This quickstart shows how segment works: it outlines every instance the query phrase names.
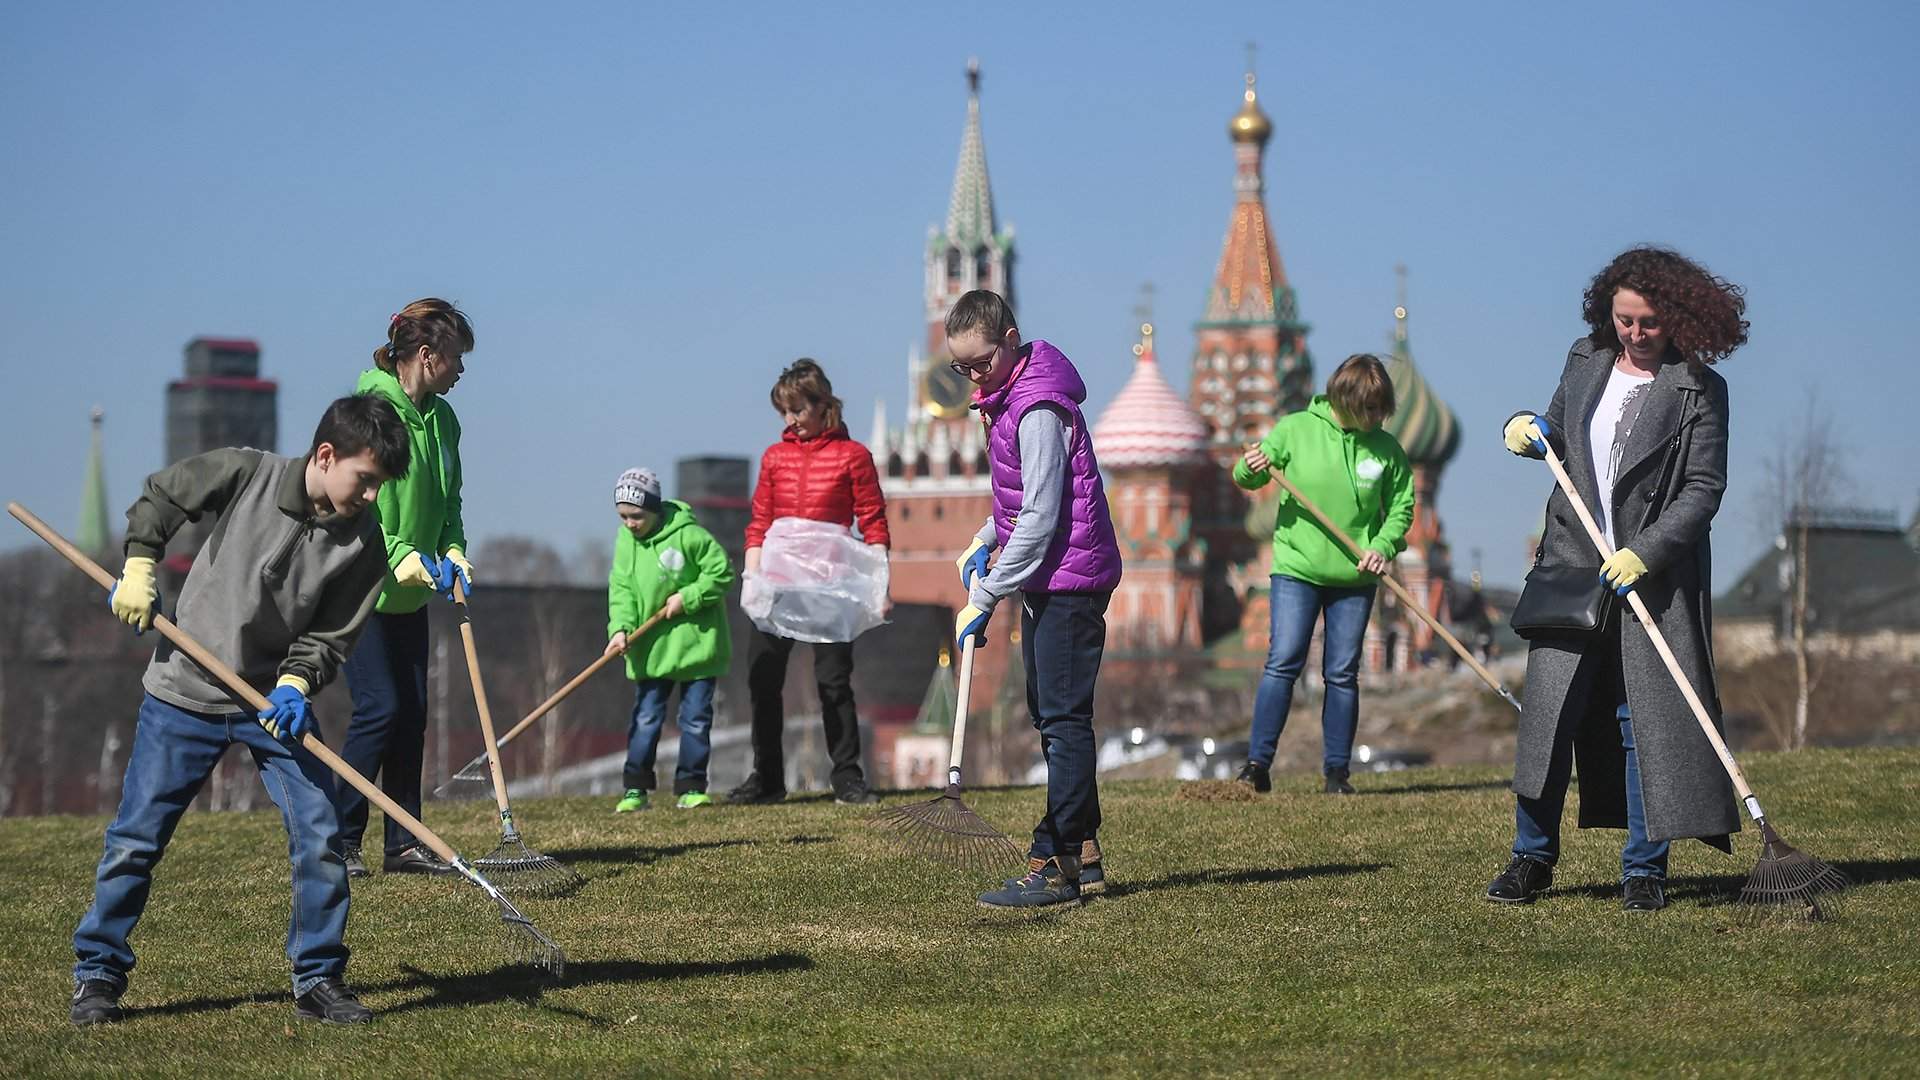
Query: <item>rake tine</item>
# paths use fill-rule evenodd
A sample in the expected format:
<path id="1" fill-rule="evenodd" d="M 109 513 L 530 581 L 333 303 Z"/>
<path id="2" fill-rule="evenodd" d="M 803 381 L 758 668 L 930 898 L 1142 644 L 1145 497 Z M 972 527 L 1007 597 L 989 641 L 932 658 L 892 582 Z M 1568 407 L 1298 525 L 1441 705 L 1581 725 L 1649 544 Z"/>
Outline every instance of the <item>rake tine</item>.
<path id="1" fill-rule="evenodd" d="M 557 977 L 564 976 L 566 958 L 561 947 L 520 911 L 503 892 L 463 859 L 457 857 L 450 862 L 461 875 L 484 891 L 495 903 L 499 911 L 502 925 L 502 944 L 509 954 L 523 962 L 547 971 Z"/>
<path id="2" fill-rule="evenodd" d="M 530 849 L 512 828 L 491 853 L 475 861 L 474 865 L 500 877 L 500 887 L 503 891 L 538 897 L 553 897 L 570 893 L 585 884 L 586 878 L 552 857 Z"/>
<path id="3" fill-rule="evenodd" d="M 1849 888 L 1851 884 L 1844 874 L 1830 865 L 1789 845 L 1768 822 L 1761 822 L 1763 845 L 1761 855 L 1738 897 L 1749 921 L 1762 921 L 1781 916 L 1819 921 L 1837 913 L 1837 895 Z"/>
<path id="4" fill-rule="evenodd" d="M 475 785 L 485 785 L 490 783 L 490 777 L 487 772 L 488 756 L 482 753 L 469 762 L 435 789 L 433 794 L 437 797 L 446 797 L 448 792 L 457 788 Z"/>

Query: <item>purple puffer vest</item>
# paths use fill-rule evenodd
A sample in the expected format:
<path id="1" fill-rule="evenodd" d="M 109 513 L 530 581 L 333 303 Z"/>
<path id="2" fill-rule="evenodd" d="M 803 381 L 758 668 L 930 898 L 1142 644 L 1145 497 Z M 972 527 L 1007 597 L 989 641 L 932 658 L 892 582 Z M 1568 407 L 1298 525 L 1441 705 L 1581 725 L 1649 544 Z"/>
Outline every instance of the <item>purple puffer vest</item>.
<path id="1" fill-rule="evenodd" d="M 974 395 L 987 427 L 996 544 L 1003 547 L 1010 537 L 1022 498 L 1017 430 L 1023 414 L 1038 404 L 1053 404 L 1066 411 L 1072 428 L 1065 529 L 1057 529 L 1052 544 L 1022 589 L 1037 592 L 1100 592 L 1113 590 L 1121 578 L 1122 563 L 1098 465 L 1080 405 L 1086 398 L 1085 384 L 1070 360 L 1044 340 L 1033 340 L 1028 355 L 1006 385 L 988 396 Z"/>

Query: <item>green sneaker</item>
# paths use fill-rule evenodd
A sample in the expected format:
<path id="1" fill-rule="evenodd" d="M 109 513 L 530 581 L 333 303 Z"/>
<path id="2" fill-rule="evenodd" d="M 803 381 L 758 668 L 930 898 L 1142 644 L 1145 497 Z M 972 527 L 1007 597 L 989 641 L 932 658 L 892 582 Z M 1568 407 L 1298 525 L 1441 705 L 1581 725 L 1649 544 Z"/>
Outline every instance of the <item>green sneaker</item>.
<path id="1" fill-rule="evenodd" d="M 628 789 L 615 808 L 615 813 L 623 813 L 646 810 L 648 806 L 648 795 L 644 790 L 634 789 Z"/>
<path id="2" fill-rule="evenodd" d="M 680 795 L 676 803 L 676 808 L 683 810 L 696 808 L 711 805 L 713 801 L 709 795 L 702 791 L 690 791 Z"/>

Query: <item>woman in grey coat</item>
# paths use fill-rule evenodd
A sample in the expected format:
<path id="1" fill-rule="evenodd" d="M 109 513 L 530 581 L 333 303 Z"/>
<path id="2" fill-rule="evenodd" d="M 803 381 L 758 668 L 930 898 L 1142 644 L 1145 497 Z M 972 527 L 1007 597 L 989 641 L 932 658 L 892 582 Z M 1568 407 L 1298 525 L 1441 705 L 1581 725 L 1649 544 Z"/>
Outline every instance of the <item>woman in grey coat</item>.
<path id="1" fill-rule="evenodd" d="M 1638 592 L 1717 724 L 1720 710 L 1711 649 L 1709 528 L 1727 483 L 1728 396 L 1725 380 L 1710 367 L 1746 342 L 1742 291 L 1675 252 L 1643 247 L 1623 252 L 1591 281 L 1582 314 L 1592 333 L 1575 342 L 1545 413 L 1518 412 L 1505 426 L 1505 444 L 1514 454 L 1539 458 L 1550 443 L 1617 553 L 1604 564 L 1561 489 L 1551 494 L 1536 561 L 1541 566 L 1596 566 L 1608 585 Z M 1573 767 L 1581 777 L 1579 826 L 1626 828 L 1621 880 L 1624 907 L 1631 912 L 1663 908 L 1670 840 L 1694 836 L 1727 851 L 1739 823 L 1730 781 L 1645 630 L 1621 603 L 1602 633 L 1584 638 L 1534 639 L 1530 646 L 1515 765 L 1516 829 L 1511 861 L 1487 888 L 1488 900 L 1527 903 L 1550 885 L 1559 852 L 1560 818 Z"/>

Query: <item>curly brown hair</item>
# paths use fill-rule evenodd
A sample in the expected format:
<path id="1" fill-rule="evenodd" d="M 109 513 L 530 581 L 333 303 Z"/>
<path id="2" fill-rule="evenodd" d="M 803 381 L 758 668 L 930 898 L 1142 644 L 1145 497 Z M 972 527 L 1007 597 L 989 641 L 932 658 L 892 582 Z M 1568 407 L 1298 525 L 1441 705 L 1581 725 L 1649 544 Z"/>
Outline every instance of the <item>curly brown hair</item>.
<path id="1" fill-rule="evenodd" d="M 1747 341 L 1749 324 L 1743 317 L 1745 308 L 1744 290 L 1670 249 L 1642 245 L 1621 253 L 1593 278 L 1584 294 L 1582 314 L 1594 342 L 1617 351 L 1622 347 L 1612 317 L 1613 297 L 1622 287 L 1642 295 L 1666 328 L 1671 348 L 1690 361 L 1709 365 L 1725 358 Z"/>

